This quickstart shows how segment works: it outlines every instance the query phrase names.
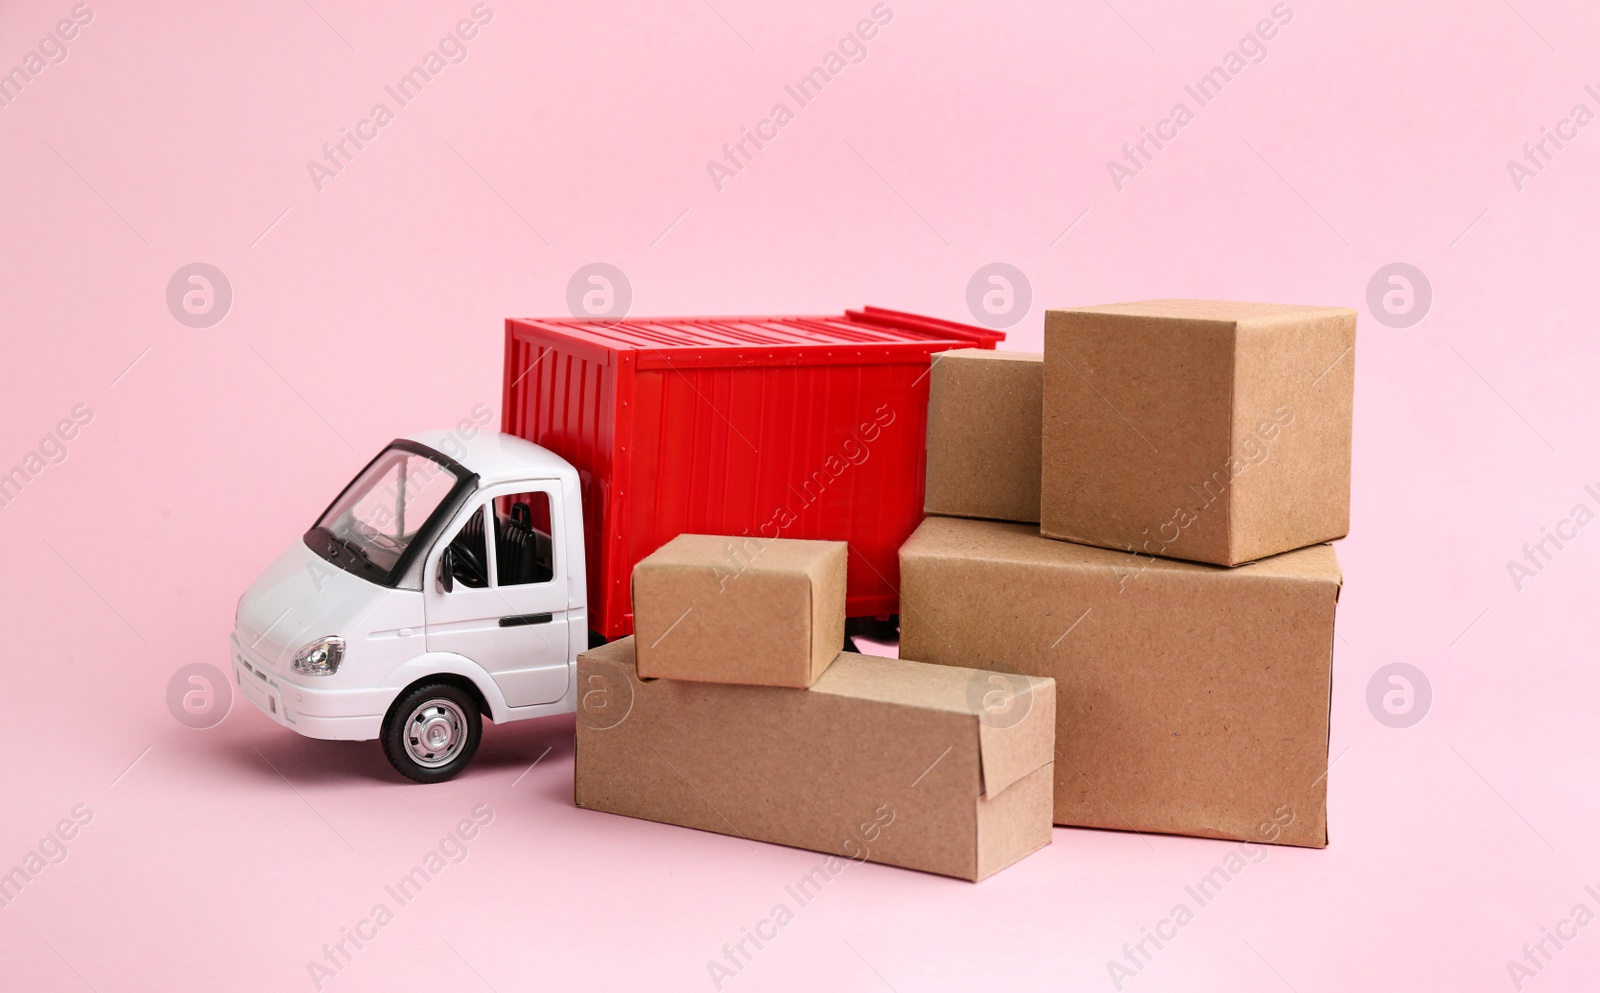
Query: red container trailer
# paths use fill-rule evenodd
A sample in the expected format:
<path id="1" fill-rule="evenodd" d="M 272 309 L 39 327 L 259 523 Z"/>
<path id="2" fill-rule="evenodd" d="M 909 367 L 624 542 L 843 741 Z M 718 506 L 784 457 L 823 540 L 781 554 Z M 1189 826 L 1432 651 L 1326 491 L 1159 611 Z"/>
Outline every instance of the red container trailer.
<path id="1" fill-rule="evenodd" d="M 502 430 L 545 447 L 577 468 L 582 489 L 590 628 L 610 640 L 633 633 L 629 578 L 634 564 L 680 532 L 848 541 L 848 612 L 853 618 L 898 614 L 898 549 L 922 520 L 928 377 L 932 352 L 964 347 L 994 348 L 1003 333 L 957 323 L 869 307 L 837 316 L 640 319 L 507 319 Z"/>

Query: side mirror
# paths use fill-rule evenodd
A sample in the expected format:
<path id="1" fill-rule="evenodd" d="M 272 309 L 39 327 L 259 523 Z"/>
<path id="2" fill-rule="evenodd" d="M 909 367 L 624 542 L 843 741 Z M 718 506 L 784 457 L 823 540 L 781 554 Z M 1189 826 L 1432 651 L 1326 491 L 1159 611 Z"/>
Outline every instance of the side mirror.
<path id="1" fill-rule="evenodd" d="M 444 592 L 453 592 L 454 580 L 454 558 L 453 549 L 448 545 L 441 555 L 439 566 L 440 573 L 439 580 Z"/>

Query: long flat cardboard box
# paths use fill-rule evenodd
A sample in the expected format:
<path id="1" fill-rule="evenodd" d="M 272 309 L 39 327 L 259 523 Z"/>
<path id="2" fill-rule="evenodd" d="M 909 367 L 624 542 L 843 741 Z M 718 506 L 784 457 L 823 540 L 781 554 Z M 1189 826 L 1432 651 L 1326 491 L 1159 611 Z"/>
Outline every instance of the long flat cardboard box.
<path id="1" fill-rule="evenodd" d="M 1045 331 L 1041 532 L 1052 538 L 1201 562 L 1234 565 L 1340 537 L 1348 533 L 1356 312 L 1350 309 L 1190 300 L 1157 300 L 1046 312 Z"/>
<path id="2" fill-rule="evenodd" d="M 1050 680 L 842 653 L 809 690 L 637 678 L 633 637 L 580 654 L 575 791 L 576 806 L 977 881 L 1049 843 L 1056 692 Z"/>
<path id="3" fill-rule="evenodd" d="M 1321 544 L 1232 569 L 1154 558 L 1047 539 L 1025 525 L 935 517 L 927 519 L 901 550 L 902 600 L 900 653 L 904 657 L 1052 677 L 1058 693 L 1054 817 L 1057 824 L 1324 847 L 1327 842 L 1326 803 L 1332 640 L 1341 576 L 1333 549 Z"/>
<path id="4" fill-rule="evenodd" d="M 1040 514 L 1043 354 L 982 349 L 961 349 L 934 354 L 930 376 L 925 513 L 1038 523 Z"/>

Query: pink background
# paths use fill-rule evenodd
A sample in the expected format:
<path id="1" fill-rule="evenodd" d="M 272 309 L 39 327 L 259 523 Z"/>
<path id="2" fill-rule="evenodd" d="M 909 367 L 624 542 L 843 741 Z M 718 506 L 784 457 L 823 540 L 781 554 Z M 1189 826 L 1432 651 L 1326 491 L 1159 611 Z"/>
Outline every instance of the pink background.
<path id="1" fill-rule="evenodd" d="M 1593 328 L 1600 131 L 1587 127 L 1518 193 L 1505 166 L 1600 83 L 1600 16 L 1550 1 L 1392 4 L 1290 0 L 1293 22 L 1120 193 L 1105 168 L 1274 6 L 1267 0 L 965 5 L 890 0 L 893 22 L 720 193 L 704 168 L 872 8 L 868 0 L 776 6 L 736 0 L 490 6 L 493 21 L 319 193 L 305 168 L 473 8 L 471 3 L 129 4 L 89 0 L 94 19 L 0 113 L 0 246 L 5 332 L 0 351 L 0 469 L 21 462 L 78 403 L 94 418 L 0 516 L 0 597 L 6 622 L 0 869 L 19 862 L 79 803 L 94 818 L 0 916 L 2 984 L 14 990 L 311 990 L 306 967 L 478 803 L 495 819 L 326 989 L 713 989 L 705 966 L 819 860 L 816 855 L 573 809 L 571 719 L 494 727 L 470 772 L 442 787 L 401 786 L 375 745 L 309 742 L 273 725 L 242 702 L 213 730 L 182 728 L 164 706 L 166 681 L 184 663 L 223 665 L 236 596 L 384 441 L 499 405 L 502 318 L 564 312 L 568 277 L 594 260 L 627 272 L 637 314 L 830 312 L 867 302 L 967 320 L 966 282 L 981 265 L 1004 260 L 1026 272 L 1035 300 L 1008 345 L 1039 348 L 1044 307 L 1175 295 L 1328 304 L 1360 309 L 1354 497 L 1334 679 L 1329 849 L 1273 850 L 1234 881 L 1125 990 L 1512 990 L 1506 963 L 1581 902 L 1598 911 L 1595 691 L 1597 528 L 1585 529 L 1518 593 L 1505 567 L 1600 484 Z M 836 879 L 725 990 L 1114 989 L 1105 967 L 1234 847 L 1231 843 L 1057 828 L 1054 846 L 978 886 L 869 864 Z M 195 260 L 223 269 L 236 295 L 225 321 L 205 330 L 180 325 L 163 302 L 168 278 Z M 1366 308 L 1368 279 L 1395 260 L 1426 272 L 1435 301 L 1416 327 L 1386 328 Z M 1435 700 L 1421 724 L 1395 731 L 1368 712 L 1368 679 L 1394 661 L 1425 671 Z M 73 3 L 27 1 L 0 9 L 0 69 L 24 59 Z M 1580 989 L 1600 973 L 1600 926 L 1582 929 L 1525 988 Z"/>

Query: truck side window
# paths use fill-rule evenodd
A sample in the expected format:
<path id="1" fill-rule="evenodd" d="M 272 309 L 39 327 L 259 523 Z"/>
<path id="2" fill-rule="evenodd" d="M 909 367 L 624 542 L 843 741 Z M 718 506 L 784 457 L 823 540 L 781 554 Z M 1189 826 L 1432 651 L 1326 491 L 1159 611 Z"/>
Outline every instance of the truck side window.
<path id="1" fill-rule="evenodd" d="M 456 582 L 467 588 L 484 588 L 488 586 L 486 565 L 487 559 L 484 528 L 485 508 L 480 507 L 451 542 L 449 548 L 453 565 L 453 577 Z"/>
<path id="2" fill-rule="evenodd" d="M 504 586 L 550 582 L 554 575 L 554 562 L 551 529 L 551 501 L 548 493 L 541 491 L 502 495 L 493 500 L 497 566 L 497 585 Z"/>

